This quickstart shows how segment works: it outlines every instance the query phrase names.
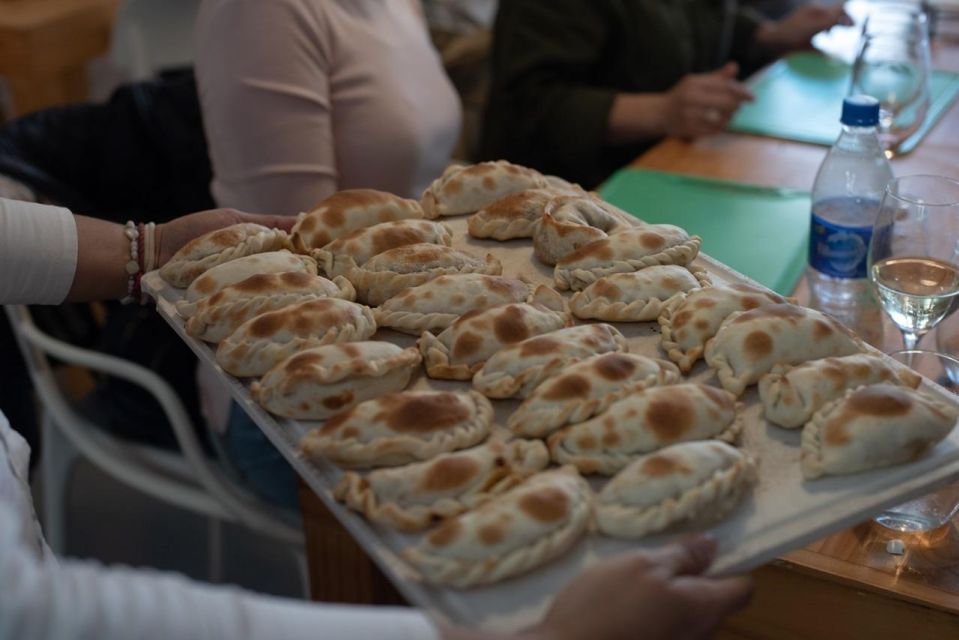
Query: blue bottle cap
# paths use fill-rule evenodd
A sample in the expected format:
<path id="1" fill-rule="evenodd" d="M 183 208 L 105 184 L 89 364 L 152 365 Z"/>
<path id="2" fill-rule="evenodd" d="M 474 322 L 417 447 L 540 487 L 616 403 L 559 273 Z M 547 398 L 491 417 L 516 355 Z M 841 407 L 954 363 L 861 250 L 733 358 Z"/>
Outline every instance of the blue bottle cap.
<path id="1" fill-rule="evenodd" d="M 843 102 L 841 121 L 842 125 L 863 127 L 874 126 L 878 125 L 880 102 L 872 96 L 862 95 L 847 96 Z"/>

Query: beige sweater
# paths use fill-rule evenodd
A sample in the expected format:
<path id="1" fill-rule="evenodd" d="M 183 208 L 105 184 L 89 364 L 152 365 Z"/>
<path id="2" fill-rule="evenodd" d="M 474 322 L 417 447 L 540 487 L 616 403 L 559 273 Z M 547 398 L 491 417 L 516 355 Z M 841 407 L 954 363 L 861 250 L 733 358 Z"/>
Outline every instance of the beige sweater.
<path id="1" fill-rule="evenodd" d="M 444 169 L 459 132 L 461 113 L 458 99 L 431 44 L 418 0 L 204 0 L 196 28 L 196 71 L 214 174 L 212 190 L 219 205 L 267 213 L 294 214 L 310 207 L 337 190 L 364 187 L 388 191 L 414 198 Z"/>

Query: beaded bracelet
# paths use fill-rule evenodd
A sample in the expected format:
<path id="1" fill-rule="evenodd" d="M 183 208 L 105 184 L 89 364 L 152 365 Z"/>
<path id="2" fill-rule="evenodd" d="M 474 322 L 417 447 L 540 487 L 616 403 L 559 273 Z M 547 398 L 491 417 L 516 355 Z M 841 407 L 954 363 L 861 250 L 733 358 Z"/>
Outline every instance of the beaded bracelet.
<path id="1" fill-rule="evenodd" d="M 128 275 L 127 295 L 119 301 L 123 304 L 130 304 L 136 301 L 143 305 L 148 301 L 141 288 L 141 279 L 143 274 L 156 268 L 158 259 L 155 238 L 155 223 L 142 223 L 136 224 L 129 220 L 125 225 L 124 234 L 130 241 L 130 259 L 125 265 L 125 270 Z"/>
<path id="2" fill-rule="evenodd" d="M 141 270 L 137 277 L 136 290 L 141 305 L 148 303 L 148 297 L 143 293 L 140 285 L 140 281 L 142 274 L 147 273 L 158 267 L 158 248 L 155 241 L 155 232 L 156 226 L 154 222 L 144 224 L 142 222 L 139 226 L 140 236 L 140 264 Z"/>
<path id="3" fill-rule="evenodd" d="M 125 305 L 133 302 L 139 297 L 134 295 L 138 282 L 138 276 L 141 272 L 140 259 L 140 253 L 138 243 L 140 232 L 136 225 L 131 221 L 127 221 L 124 232 L 126 237 L 130 240 L 130 248 L 129 259 L 125 265 L 125 271 L 128 275 L 127 295 L 119 301 Z"/>

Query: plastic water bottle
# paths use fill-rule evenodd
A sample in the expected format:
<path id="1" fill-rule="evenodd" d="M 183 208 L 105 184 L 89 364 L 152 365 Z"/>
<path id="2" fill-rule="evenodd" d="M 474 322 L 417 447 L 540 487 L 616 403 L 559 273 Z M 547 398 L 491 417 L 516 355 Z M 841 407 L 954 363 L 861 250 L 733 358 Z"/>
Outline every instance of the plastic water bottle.
<path id="1" fill-rule="evenodd" d="M 878 138 L 879 102 L 870 96 L 851 96 L 844 99 L 841 119 L 842 132 L 819 168 L 812 191 L 812 207 L 808 278 L 814 305 L 827 311 L 857 304 L 868 289 L 866 261 L 873 225 L 885 187 L 894 175 Z"/>

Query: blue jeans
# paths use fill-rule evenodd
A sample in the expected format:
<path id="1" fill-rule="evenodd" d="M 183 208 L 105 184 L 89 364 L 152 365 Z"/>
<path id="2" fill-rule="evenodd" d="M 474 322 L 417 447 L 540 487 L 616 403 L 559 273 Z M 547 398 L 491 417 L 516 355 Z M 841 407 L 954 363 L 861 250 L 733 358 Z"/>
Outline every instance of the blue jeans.
<path id="1" fill-rule="evenodd" d="M 248 415 L 234 402 L 231 406 L 226 434 L 219 437 L 221 453 L 225 458 L 224 462 L 238 478 L 242 485 L 256 495 L 277 506 L 299 511 L 296 476 L 293 469 Z"/>

